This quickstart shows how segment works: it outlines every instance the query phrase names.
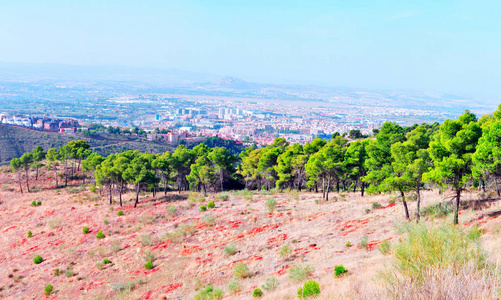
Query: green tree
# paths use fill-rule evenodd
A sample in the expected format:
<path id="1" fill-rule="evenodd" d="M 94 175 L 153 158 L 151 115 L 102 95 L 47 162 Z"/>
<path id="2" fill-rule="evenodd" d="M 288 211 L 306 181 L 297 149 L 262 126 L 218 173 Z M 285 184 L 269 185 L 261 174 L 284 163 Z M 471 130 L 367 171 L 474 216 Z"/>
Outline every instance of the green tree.
<path id="1" fill-rule="evenodd" d="M 20 158 L 21 166 L 24 168 L 26 176 L 26 180 L 27 188 L 28 192 L 30 192 L 29 183 L 29 176 L 28 171 L 30 167 L 33 162 L 33 154 L 29 152 L 25 152 Z"/>
<path id="2" fill-rule="evenodd" d="M 36 170 L 36 176 L 35 180 L 38 180 L 38 174 L 39 168 L 43 166 L 42 160 L 45 159 L 46 153 L 41 146 L 36 146 L 32 151 L 33 158 L 34 162 L 34 166 Z"/>
<path id="3" fill-rule="evenodd" d="M 17 173 L 18 177 L 18 181 L 21 193 L 23 193 L 20 174 L 21 166 L 21 161 L 17 158 L 13 158 L 10 162 L 10 167 L 12 171 Z"/>
<path id="4" fill-rule="evenodd" d="M 219 181 L 220 191 L 224 191 L 224 181 L 235 172 L 233 165 L 235 161 L 235 156 L 231 155 L 229 150 L 224 147 L 216 147 L 208 154 L 208 158 L 214 166 L 214 170 L 216 174 Z"/>
<path id="5" fill-rule="evenodd" d="M 104 159 L 100 154 L 93 152 L 88 156 L 87 156 L 85 160 L 82 161 L 83 181 L 84 185 L 85 183 L 86 173 L 89 171 L 95 171 L 97 166 L 101 163 Z"/>
<path id="6" fill-rule="evenodd" d="M 471 179 L 473 162 L 472 157 L 482 132 L 475 115 L 467 109 L 464 114 L 460 116 L 458 120 L 447 120 L 442 124 L 430 143 L 430 155 L 434 164 L 434 168 L 429 172 L 424 174 L 424 179 L 442 185 L 450 184 L 455 191 L 455 198 L 456 202 L 454 216 L 454 224 L 458 224 L 458 217 L 461 193 L 466 183 Z"/>
<path id="7" fill-rule="evenodd" d="M 176 173 L 176 180 L 178 187 L 179 192 L 184 188 L 186 191 L 189 187 L 189 184 L 186 178 L 189 174 L 191 170 L 190 166 L 194 163 L 196 157 L 193 152 L 189 150 L 186 146 L 180 144 L 172 155 L 172 164 L 173 168 Z"/>
<path id="8" fill-rule="evenodd" d="M 152 163 L 152 167 L 158 172 L 160 173 L 164 189 L 164 195 L 166 195 L 167 191 L 167 187 L 168 183 L 170 180 L 173 167 L 173 162 L 172 153 L 168 151 L 160 155 L 155 158 Z"/>
<path id="9" fill-rule="evenodd" d="M 358 140 L 350 143 L 346 151 L 345 158 L 344 157 L 346 171 L 348 176 L 353 182 L 353 187 L 354 193 L 358 185 L 360 184 L 361 192 L 361 196 L 364 197 L 365 187 L 365 183 L 362 178 L 367 175 L 367 171 L 365 167 L 365 162 L 367 158 L 367 153 L 366 148 L 370 140 L 366 139 L 364 140 Z"/>
<path id="10" fill-rule="evenodd" d="M 47 153 L 46 158 L 47 158 L 47 162 L 46 164 L 47 170 L 51 170 L 49 169 L 54 168 L 54 172 L 56 184 L 55 186 L 56 190 L 58 187 L 58 180 L 57 167 L 60 161 L 59 154 L 58 150 L 54 148 L 50 148 Z"/>
<path id="11" fill-rule="evenodd" d="M 127 183 L 135 185 L 136 193 L 136 198 L 134 206 L 136 208 L 139 201 L 139 193 L 142 186 L 149 184 L 155 181 L 155 175 L 151 165 L 152 160 L 150 154 L 146 153 L 140 153 L 136 150 L 134 153 L 134 157 L 123 174 L 123 178 Z"/>

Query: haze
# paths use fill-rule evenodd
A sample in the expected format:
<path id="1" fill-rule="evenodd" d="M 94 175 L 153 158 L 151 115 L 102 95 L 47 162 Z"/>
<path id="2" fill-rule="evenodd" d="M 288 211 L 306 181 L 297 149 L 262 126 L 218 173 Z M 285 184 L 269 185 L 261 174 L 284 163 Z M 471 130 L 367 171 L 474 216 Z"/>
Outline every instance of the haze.
<path id="1" fill-rule="evenodd" d="M 497 1 L 369 1 L 126 1 L 0 1 L 0 62 L 53 63 L 90 66 L 101 65 L 171 68 L 196 72 L 239 77 L 249 81 L 372 88 L 428 90 L 482 96 L 497 97 L 501 95 L 499 90 L 501 59 L 501 20 L 499 16 L 501 4 Z"/>

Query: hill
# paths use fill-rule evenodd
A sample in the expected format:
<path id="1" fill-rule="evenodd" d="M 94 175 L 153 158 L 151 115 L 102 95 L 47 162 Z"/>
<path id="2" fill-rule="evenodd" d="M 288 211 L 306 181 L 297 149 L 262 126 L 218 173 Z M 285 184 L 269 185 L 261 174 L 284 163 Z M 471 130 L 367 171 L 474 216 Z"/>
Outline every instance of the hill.
<path id="1" fill-rule="evenodd" d="M 377 249 L 384 240 L 393 245 L 403 238 L 396 224 L 409 224 L 404 219 L 402 204 L 391 202 L 387 195 L 360 197 L 358 193 L 335 194 L 334 200 L 323 202 L 320 193 L 292 193 L 272 191 L 208 194 L 168 192 L 165 196 L 161 192 L 155 197 L 142 193 L 137 209 L 132 208 L 134 192 L 124 195 L 125 206 L 107 204 L 108 196 L 90 192 L 85 186 L 77 186 L 77 182 L 71 182 L 69 188 L 54 190 L 51 174 L 43 169 L 38 181 L 31 179 L 30 185 L 38 192 L 19 194 L 16 175 L 4 167 L 0 169 L 0 227 L 2 231 L 0 247 L 0 264 L 1 268 L 0 293 L 5 299 L 42 298 L 46 284 L 54 286 L 53 299 L 191 299 L 205 286 L 210 284 L 223 290 L 225 299 L 250 299 L 253 290 L 268 282 L 269 290 L 264 289 L 264 299 L 297 299 L 297 290 L 305 278 L 319 281 L 321 290 L 320 299 L 375 299 L 372 289 L 381 288 L 376 276 L 393 262 L 393 256 Z M 491 200 L 480 201 L 476 192 L 465 192 L 460 228 L 473 228 L 478 225 L 482 232 L 482 243 L 491 259 L 495 260 L 499 252 L 501 219 L 496 218 L 500 211 L 499 202 Z M 498 289 L 500 283 L 490 277 L 488 282 L 481 278 L 447 283 L 451 290 L 460 285 L 465 300 L 483 292 L 484 299 L 491 298 L 489 291 Z M 433 191 L 423 193 L 423 205 L 425 209 L 444 197 Z M 234 268 L 242 262 L 249 268 L 248 274 L 234 280 Z M 335 265 L 344 265 L 349 272 L 338 279 L 333 276 Z M 451 223 L 449 216 L 443 219 L 422 218 L 422 224 Z M 269 198 L 278 201 L 275 211 L 270 214 L 266 202 Z M 199 207 L 211 200 L 215 200 L 215 208 L 202 212 Z M 38 254 L 44 259 L 40 264 L 34 264 L 33 259 Z M 148 270 L 143 266 L 151 258 L 154 267 Z M 97 231 L 102 231 L 106 238 L 96 239 Z M 87 235 L 81 232 L 85 225 L 91 229 Z M 41 206 L 31 206 L 32 201 L 41 201 Z M 415 211 L 414 202 L 410 202 L 410 210 Z M 291 274 L 301 278 L 296 282 Z M 290 251 L 282 250 L 286 244 Z M 373 202 L 382 204 L 379 209 Z M 273 283 L 280 285 L 273 290 Z"/>
<path id="2" fill-rule="evenodd" d="M 126 150 L 139 150 L 143 152 L 147 151 L 150 153 L 159 153 L 167 151 L 174 151 L 175 145 L 160 143 L 161 142 L 148 141 L 135 137 L 127 137 L 115 135 L 95 135 L 92 137 L 88 137 L 79 133 L 65 134 L 32 130 L 26 128 L 11 126 L 0 124 L 0 165 L 7 165 L 12 158 L 19 157 L 25 152 L 30 152 L 37 146 L 42 146 L 45 151 L 50 148 L 63 146 L 70 141 L 80 139 L 87 140 L 92 150 L 104 156 L 118 152 L 122 152 Z"/>

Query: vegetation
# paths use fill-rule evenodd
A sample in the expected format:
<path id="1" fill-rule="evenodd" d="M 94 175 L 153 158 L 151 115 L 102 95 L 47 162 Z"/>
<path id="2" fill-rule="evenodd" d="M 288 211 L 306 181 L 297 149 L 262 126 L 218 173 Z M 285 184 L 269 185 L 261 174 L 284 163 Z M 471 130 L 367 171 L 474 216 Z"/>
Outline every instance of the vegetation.
<path id="1" fill-rule="evenodd" d="M 90 229 L 86 226 L 84 226 L 83 229 L 83 233 L 85 234 L 89 233 Z"/>
<path id="2" fill-rule="evenodd" d="M 239 281 L 237 280 L 231 280 L 228 285 L 228 290 L 229 290 L 231 294 L 235 294 L 241 291 L 242 289 L 242 287 Z"/>
<path id="3" fill-rule="evenodd" d="M 47 296 L 51 295 L 53 291 L 53 286 L 49 284 L 47 285 L 46 285 L 45 289 L 44 294 Z"/>
<path id="4" fill-rule="evenodd" d="M 233 272 L 235 278 L 245 278 L 250 276 L 250 271 L 247 265 L 248 264 L 246 264 L 242 262 L 238 262 L 234 267 Z"/>
<path id="5" fill-rule="evenodd" d="M 103 230 L 99 230 L 96 236 L 97 239 L 101 239 L 105 238 L 105 236 L 103 232 L 101 231 Z"/>
<path id="6" fill-rule="evenodd" d="M 229 244 L 231 245 L 227 245 L 224 249 L 224 253 L 228 256 L 234 255 L 236 252 L 236 246 L 233 244 Z"/>
<path id="7" fill-rule="evenodd" d="M 222 289 L 216 289 L 211 285 L 207 285 L 204 289 L 200 290 L 193 298 L 195 300 L 219 300 L 223 298 L 223 293 Z"/>
<path id="8" fill-rule="evenodd" d="M 43 258 L 39 255 L 37 255 L 34 259 L 34 261 L 33 259 L 34 264 L 39 264 L 43 262 Z"/>
<path id="9" fill-rule="evenodd" d="M 148 270 L 153 269 L 153 263 L 151 259 L 149 260 L 148 261 L 144 266 L 146 270 L 147 269 Z"/>
<path id="10" fill-rule="evenodd" d="M 255 288 L 252 294 L 253 297 L 258 298 L 263 296 L 263 293 L 261 289 L 259 288 Z"/>
<path id="11" fill-rule="evenodd" d="M 334 268 L 334 275 L 335 277 L 339 277 L 348 272 L 343 265 L 336 265 Z"/>
<path id="12" fill-rule="evenodd" d="M 320 289 L 319 285 L 316 281 L 310 280 L 306 282 L 305 282 L 304 286 L 299 288 L 297 293 L 299 299 L 303 299 L 311 297 L 315 297 L 319 295 L 320 293 Z"/>
<path id="13" fill-rule="evenodd" d="M 289 269 L 289 277 L 292 281 L 296 282 L 300 282 L 306 280 L 314 271 L 314 267 L 310 265 L 306 265 L 302 266 L 300 265 L 296 265 L 298 266 L 294 266 Z"/>
<path id="14" fill-rule="evenodd" d="M 276 277 L 269 277 L 271 278 L 267 278 L 264 284 L 261 286 L 264 290 L 271 291 L 275 290 L 278 287 L 279 283 L 279 282 Z"/>
<path id="15" fill-rule="evenodd" d="M 124 212 L 121 210 L 120 209 L 117 213 L 118 216 L 120 216 L 124 215 Z"/>

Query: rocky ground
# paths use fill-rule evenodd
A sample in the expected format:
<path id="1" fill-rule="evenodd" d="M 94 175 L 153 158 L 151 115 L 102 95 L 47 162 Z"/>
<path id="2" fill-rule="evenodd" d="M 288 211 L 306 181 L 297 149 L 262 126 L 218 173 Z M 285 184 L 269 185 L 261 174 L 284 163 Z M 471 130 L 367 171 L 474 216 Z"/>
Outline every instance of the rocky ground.
<path id="1" fill-rule="evenodd" d="M 191 299 L 198 289 L 208 284 L 223 289 L 226 299 L 251 299 L 253 290 L 263 285 L 267 278 L 275 277 L 280 285 L 273 291 L 263 290 L 265 299 L 294 299 L 301 284 L 289 278 L 291 268 L 295 266 L 311 266 L 315 270 L 308 276 L 320 283 L 322 299 L 350 298 L 351 287 L 361 281 L 373 282 L 379 271 L 391 262 L 391 255 L 383 255 L 377 248 L 384 239 L 392 243 L 398 240 L 397 225 L 405 222 L 403 207 L 399 201 L 393 204 L 388 195 L 360 197 L 360 193 L 332 194 L 330 202 L 322 202 L 320 193 L 267 193 L 255 192 L 251 195 L 231 192 L 206 195 L 171 192 L 153 197 L 150 193 L 141 195 L 138 207 L 133 207 L 133 193 L 124 195 L 124 206 L 109 205 L 109 197 L 91 192 L 74 181 L 66 188 L 54 189 L 54 175 L 42 171 L 38 180 L 30 179 L 30 184 L 36 192 L 20 194 L 16 175 L 2 168 L 0 172 L 0 295 L 6 299 Z M 463 226 L 477 225 L 484 229 L 483 243 L 494 261 L 498 258 L 495 253 L 501 253 L 499 209 L 498 201 L 479 201 L 478 193 L 465 193 L 466 206 L 460 217 Z M 247 263 L 250 273 L 248 277 L 238 279 L 241 288 L 231 291 L 227 284 L 234 279 L 233 268 L 239 262 Z M 423 196 L 423 206 L 438 202 L 443 198 L 438 192 L 426 191 Z M 333 278 L 334 266 L 343 264 L 349 272 L 341 278 Z M 265 200 L 273 197 L 277 202 L 276 210 L 270 214 Z M 206 204 L 213 199 L 216 207 L 202 212 L 199 207 Z M 44 296 L 44 288 L 48 283 L 55 287 L 51 296 Z M 235 245 L 236 252 L 229 256 L 224 250 L 227 245 Z M 280 249 L 287 244 L 291 250 L 289 255 L 280 255 Z M 153 260 L 153 269 L 147 270 L 144 266 L 148 259 Z M 33 260 L 39 254 L 44 260 L 39 264 L 34 264 Z M 367 235 L 367 247 L 362 247 L 359 243 Z M 104 239 L 97 239 L 96 235 L 100 230 L 105 234 Z M 380 202 L 381 208 L 372 209 L 372 202 Z M 415 202 L 410 202 L 410 211 L 415 212 Z M 90 229 L 90 233 L 83 234 L 84 225 Z M 33 201 L 40 201 L 42 205 L 32 206 Z M 112 263 L 103 263 L 103 259 L 109 259 Z M 60 275 L 54 275 L 56 269 L 60 270 Z"/>

